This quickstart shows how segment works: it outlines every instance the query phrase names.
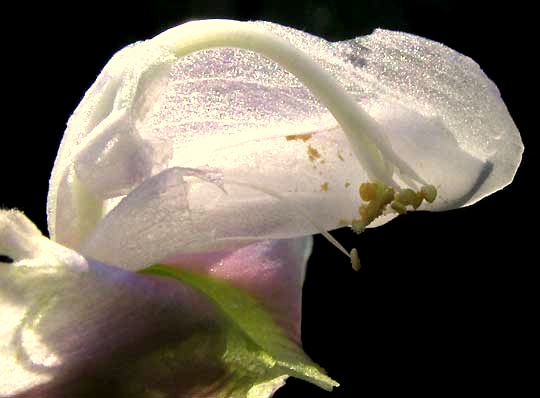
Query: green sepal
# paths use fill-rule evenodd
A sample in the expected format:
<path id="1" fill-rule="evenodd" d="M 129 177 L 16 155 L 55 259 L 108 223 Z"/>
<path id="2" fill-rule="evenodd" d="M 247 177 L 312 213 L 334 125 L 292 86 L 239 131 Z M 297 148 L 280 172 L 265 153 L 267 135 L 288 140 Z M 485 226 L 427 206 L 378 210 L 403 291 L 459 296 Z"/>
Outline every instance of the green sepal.
<path id="1" fill-rule="evenodd" d="M 182 282 L 207 296 L 223 314 L 225 321 L 224 329 L 227 348 L 222 360 L 237 373 L 243 374 L 241 390 L 247 387 L 245 392 L 254 386 L 285 376 L 292 376 L 312 383 L 326 390 L 330 390 L 339 384 L 327 376 L 324 371 L 309 358 L 298 345 L 287 336 L 281 327 L 277 325 L 265 308 L 250 294 L 226 281 L 217 279 L 207 275 L 164 265 L 157 264 L 140 271 L 144 274 L 170 278 Z"/>

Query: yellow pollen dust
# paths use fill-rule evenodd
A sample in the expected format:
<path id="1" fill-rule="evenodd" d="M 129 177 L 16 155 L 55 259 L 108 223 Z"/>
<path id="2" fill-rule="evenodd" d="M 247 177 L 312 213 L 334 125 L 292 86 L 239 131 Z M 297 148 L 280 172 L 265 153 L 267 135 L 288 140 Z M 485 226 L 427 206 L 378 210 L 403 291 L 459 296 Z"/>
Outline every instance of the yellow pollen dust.
<path id="1" fill-rule="evenodd" d="M 296 135 L 289 135 L 285 136 L 286 140 L 288 141 L 297 140 L 301 140 L 305 142 L 309 140 L 311 138 L 312 134 L 298 134 Z"/>
<path id="2" fill-rule="evenodd" d="M 320 189 L 323 192 L 327 192 L 329 189 L 329 183 L 327 182 L 325 182 L 321 184 Z"/>
<path id="3" fill-rule="evenodd" d="M 316 160 L 321 158 L 321 155 L 319 151 L 310 145 L 309 144 L 307 151 L 310 161 L 314 162 Z"/>

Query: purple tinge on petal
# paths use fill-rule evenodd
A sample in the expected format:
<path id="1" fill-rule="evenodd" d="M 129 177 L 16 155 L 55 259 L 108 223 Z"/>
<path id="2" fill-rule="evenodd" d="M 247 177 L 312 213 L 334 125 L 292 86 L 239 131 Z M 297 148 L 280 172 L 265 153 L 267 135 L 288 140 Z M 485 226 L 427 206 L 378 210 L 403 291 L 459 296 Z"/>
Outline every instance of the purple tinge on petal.
<path id="1" fill-rule="evenodd" d="M 193 389 L 198 391 L 214 384 L 226 375 L 226 370 L 220 362 L 207 360 L 222 354 L 224 343 L 219 333 L 220 316 L 212 305 L 199 293 L 174 281 L 164 280 L 124 271 L 94 262 L 89 272 L 70 275 L 63 280 L 63 284 L 47 302 L 41 297 L 37 298 L 35 308 L 31 308 L 36 322 L 29 328 L 37 335 L 44 346 L 59 359 L 51 367 L 39 362 L 31 348 L 27 348 L 24 339 L 24 327 L 20 331 L 18 344 L 22 347 L 20 359 L 27 370 L 52 375 L 52 381 L 13 396 L 31 398 L 37 397 L 60 398 L 107 396 L 142 396 L 141 391 L 157 388 L 168 396 L 177 396 Z M 194 353 L 190 348 L 190 342 L 195 336 L 204 343 L 204 349 Z"/>
<path id="2" fill-rule="evenodd" d="M 291 339 L 300 344 L 301 308 L 301 295 L 306 263 L 312 247 L 312 237 L 294 239 L 267 241 L 258 242 L 231 252 L 189 253 L 180 253 L 163 261 L 164 264 L 172 265 L 198 272 L 203 272 L 232 283 L 234 286 L 244 289 L 258 299 L 273 316 L 275 321 L 286 331 Z"/>
<path id="3" fill-rule="evenodd" d="M 27 370 L 52 375 L 51 381 L 10 396 L 18 398 L 146 397 L 155 394 L 165 397 L 214 397 L 230 386 L 232 374 L 222 360 L 226 347 L 222 315 L 203 295 L 177 281 L 157 278 L 122 270 L 98 263 L 90 263 L 90 272 L 66 274 L 58 288 L 44 290 L 54 291 L 54 295 L 35 297 L 35 307 L 30 309 L 33 318 L 24 321 L 46 348 L 59 359 L 53 365 L 40 362 L 31 348 L 26 347 L 22 327 L 17 342 L 23 354 L 20 359 Z M 295 342 L 300 343 L 300 318 L 301 290 L 307 258 L 311 250 L 311 237 L 279 241 L 264 241 L 232 251 L 178 255 L 166 262 L 194 271 L 206 273 L 245 289 L 259 299 Z M 58 279 L 46 281 L 42 283 L 58 283 Z"/>

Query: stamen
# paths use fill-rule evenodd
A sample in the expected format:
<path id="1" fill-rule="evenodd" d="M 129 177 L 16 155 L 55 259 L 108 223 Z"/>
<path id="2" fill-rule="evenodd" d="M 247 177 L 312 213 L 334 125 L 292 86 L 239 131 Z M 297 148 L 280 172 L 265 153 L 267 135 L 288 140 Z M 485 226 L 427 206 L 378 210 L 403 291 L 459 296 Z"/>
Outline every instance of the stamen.
<path id="1" fill-rule="evenodd" d="M 364 231 L 369 224 L 382 214 L 388 204 L 391 203 L 394 198 L 394 189 L 381 182 L 375 182 L 373 183 L 362 183 L 359 189 L 359 193 L 361 198 L 368 203 L 360 206 L 359 211 L 360 219 L 353 220 L 351 226 L 354 231 L 359 234 Z"/>
<path id="2" fill-rule="evenodd" d="M 404 214 L 407 212 L 406 207 L 406 206 L 398 202 L 395 202 L 395 201 L 391 203 L 391 208 L 399 214 Z"/>
<path id="3" fill-rule="evenodd" d="M 432 185 L 427 185 L 423 187 L 422 188 L 420 192 L 422 196 L 428 203 L 432 203 L 436 198 L 437 194 L 437 189 Z"/>
<path id="4" fill-rule="evenodd" d="M 351 264 L 353 269 L 356 271 L 358 271 L 359 270 L 361 266 L 357 250 L 356 248 L 353 248 L 350 253 Z"/>
<path id="5" fill-rule="evenodd" d="M 296 211 L 313 225 L 315 229 L 341 252 L 351 259 L 353 265 L 359 262 L 358 258 L 355 261 L 352 257 L 353 253 L 349 253 L 329 232 L 315 222 L 306 210 L 301 205 L 277 192 L 266 187 L 251 183 L 230 179 L 225 179 L 226 183 L 250 188 L 264 193 L 286 203 L 290 207 Z M 358 257 L 358 256 L 357 251 L 355 256 Z"/>
<path id="6" fill-rule="evenodd" d="M 404 206 L 411 205 L 415 210 L 419 207 L 423 199 L 423 197 L 411 189 L 407 188 L 400 191 L 395 194 L 394 201 Z"/>
<path id="7" fill-rule="evenodd" d="M 437 189 L 432 185 L 425 185 L 417 192 L 409 188 L 399 189 L 397 191 L 381 182 L 376 182 L 372 183 L 362 183 L 359 189 L 359 194 L 362 200 L 366 202 L 359 207 L 359 212 L 360 218 L 352 221 L 351 226 L 354 231 L 359 234 L 364 231 L 367 226 L 384 213 L 388 205 L 398 214 L 404 214 L 409 210 L 406 208 L 411 207 L 415 210 L 419 208 L 423 200 L 432 203 L 435 199 L 437 195 Z"/>

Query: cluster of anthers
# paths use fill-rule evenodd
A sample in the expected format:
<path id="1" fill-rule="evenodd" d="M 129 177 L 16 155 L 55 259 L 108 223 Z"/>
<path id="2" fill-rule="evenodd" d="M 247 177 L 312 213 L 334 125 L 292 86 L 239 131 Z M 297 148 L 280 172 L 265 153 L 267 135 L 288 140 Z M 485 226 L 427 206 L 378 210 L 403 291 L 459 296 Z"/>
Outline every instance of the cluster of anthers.
<path id="1" fill-rule="evenodd" d="M 388 206 L 393 210 L 399 214 L 405 214 L 409 208 L 416 210 L 425 199 L 430 204 L 436 199 L 437 191 L 433 185 L 425 185 L 418 191 L 408 188 L 397 190 L 381 182 L 362 183 L 359 189 L 360 198 L 367 203 L 360 206 L 359 211 L 360 218 L 352 221 L 351 227 L 357 233 L 363 232 L 368 225 L 385 212 Z"/>
<path id="2" fill-rule="evenodd" d="M 388 207 L 399 214 L 403 214 L 407 212 L 409 208 L 416 210 L 424 201 L 431 203 L 436 199 L 437 193 L 437 189 L 432 185 L 425 185 L 418 191 L 408 188 L 397 190 L 381 182 L 362 183 L 359 189 L 359 193 L 362 200 L 368 202 L 359 206 L 359 212 L 360 218 L 352 220 L 351 227 L 358 234 L 363 232 L 367 226 L 386 211 Z M 360 262 L 357 251 L 354 247 L 349 254 L 352 266 L 355 271 L 360 270 Z"/>

